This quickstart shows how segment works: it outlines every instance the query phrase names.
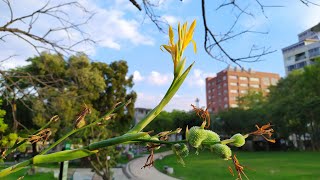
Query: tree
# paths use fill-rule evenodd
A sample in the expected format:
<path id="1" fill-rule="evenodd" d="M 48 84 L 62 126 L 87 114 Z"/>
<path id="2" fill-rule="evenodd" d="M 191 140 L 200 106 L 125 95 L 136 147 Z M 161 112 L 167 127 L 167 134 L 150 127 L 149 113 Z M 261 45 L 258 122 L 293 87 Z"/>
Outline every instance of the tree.
<path id="1" fill-rule="evenodd" d="M 266 100 L 266 98 L 261 91 L 249 90 L 247 94 L 244 95 L 237 98 L 238 106 L 243 109 L 255 109 L 262 108 Z"/>
<path id="2" fill-rule="evenodd" d="M 4 122 L 4 117 L 6 113 L 4 110 L 0 109 L 0 145 L 0 152 L 1 154 L 9 148 L 13 147 L 19 139 L 20 139 L 16 133 L 11 133 L 7 131 L 9 126 Z M 20 146 L 18 150 L 22 152 L 24 152 L 26 148 L 26 146 Z M 0 98 L 0 106 L 2 105 L 2 101 Z M 3 162 L 3 159 L 0 159 L 0 162 Z"/>
<path id="3" fill-rule="evenodd" d="M 258 110 L 254 109 L 229 108 L 228 110 L 219 112 L 216 119 L 219 126 L 224 133 L 228 135 L 239 133 L 239 128 L 243 132 L 250 132 L 255 125 L 261 125 L 265 124 L 269 122 L 265 117 L 265 114 Z"/>
<path id="4" fill-rule="evenodd" d="M 307 132 L 311 134 L 312 148 L 315 149 L 319 149 L 319 119 L 314 115 L 320 112 L 318 107 L 319 103 L 319 96 L 320 98 L 319 90 L 315 87 L 319 87 L 319 74 L 320 68 L 319 61 L 316 61 L 313 66 L 308 66 L 301 70 L 295 71 L 289 74 L 286 78 L 279 81 L 278 85 L 272 88 L 268 100 L 268 104 L 266 108 L 268 109 L 268 116 L 275 124 L 282 136 L 286 137 L 293 134 L 297 135 L 298 139 L 300 142 L 299 148 L 302 148 L 302 142 L 300 137 L 305 136 Z"/>

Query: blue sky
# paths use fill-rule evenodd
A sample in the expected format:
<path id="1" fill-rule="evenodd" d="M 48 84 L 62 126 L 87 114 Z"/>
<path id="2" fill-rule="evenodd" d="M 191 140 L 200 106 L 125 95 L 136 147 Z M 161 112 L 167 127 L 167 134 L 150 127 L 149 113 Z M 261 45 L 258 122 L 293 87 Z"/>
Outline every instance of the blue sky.
<path id="1" fill-rule="evenodd" d="M 99 40 L 97 44 L 86 47 L 80 47 L 94 60 L 109 63 L 116 60 L 127 60 L 129 67 L 129 75 L 134 75 L 135 84 L 133 88 L 139 95 L 135 106 L 140 107 L 152 108 L 159 102 L 169 86 L 173 76 L 173 67 L 171 57 L 166 53 L 161 51 L 159 46 L 168 42 L 167 35 L 162 33 L 140 12 L 126 0 L 83 0 L 79 1 L 91 10 L 95 10 L 96 14 L 90 23 L 84 28 L 94 39 Z M 266 18 L 261 12 L 258 5 L 252 4 L 247 9 L 255 13 L 255 17 L 247 16 L 242 16 L 236 29 L 245 29 L 249 27 L 255 30 L 269 33 L 266 35 L 248 34 L 241 36 L 225 45 L 235 57 L 247 52 L 252 44 L 270 47 L 275 53 L 265 56 L 261 62 L 249 63 L 243 63 L 241 66 L 259 71 L 274 72 L 284 76 L 284 68 L 282 59 L 281 48 L 297 42 L 297 34 L 320 22 L 320 7 L 307 7 L 298 0 L 284 0 L 280 2 L 273 0 L 268 0 L 269 5 L 282 5 L 286 7 L 269 8 L 265 9 Z M 160 0 L 160 7 L 156 11 L 174 27 L 179 22 L 197 20 L 197 25 L 194 37 L 198 47 L 198 54 L 193 54 L 191 46 L 186 52 L 187 64 L 197 61 L 189 76 L 177 94 L 165 109 L 169 111 L 173 109 L 189 110 L 197 97 L 200 99 L 200 106 L 205 106 L 205 77 L 211 76 L 225 68 L 228 64 L 211 59 L 203 50 L 204 33 L 201 15 L 201 7 L 199 1 L 191 0 L 186 0 L 182 2 L 175 0 Z M 19 52 L 19 56 L 3 64 L 4 69 L 25 64 L 25 59 L 36 54 L 29 46 L 13 38 L 9 43 L 1 44 L 0 59 L 10 54 Z M 217 5 L 207 0 L 208 22 L 217 34 L 222 32 L 231 25 L 236 9 L 223 8 L 216 12 Z M 18 10 L 21 15 L 38 5 L 40 0 L 31 0 L 14 4 L 14 8 Z M 6 18 L 6 10 L 0 4 L 0 16 Z M 70 9 L 73 18 L 78 18 L 78 14 Z M 41 26 L 48 26 L 51 24 L 45 24 Z M 246 4 L 241 4 L 246 8 Z"/>

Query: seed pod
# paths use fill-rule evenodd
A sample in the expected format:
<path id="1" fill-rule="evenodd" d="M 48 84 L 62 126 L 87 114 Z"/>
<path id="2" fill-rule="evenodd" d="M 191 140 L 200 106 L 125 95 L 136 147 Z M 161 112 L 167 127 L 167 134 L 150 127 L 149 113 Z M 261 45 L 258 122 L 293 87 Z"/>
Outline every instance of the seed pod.
<path id="1" fill-rule="evenodd" d="M 207 134 L 207 138 L 202 142 L 204 143 L 211 143 L 220 142 L 220 138 L 218 134 L 210 130 L 205 130 L 206 134 Z"/>
<path id="2" fill-rule="evenodd" d="M 235 141 L 231 143 L 230 144 L 234 146 L 239 147 L 243 146 L 245 143 L 245 138 L 242 134 L 238 133 L 234 135 L 229 139 L 234 139 Z"/>
<path id="3" fill-rule="evenodd" d="M 207 137 L 207 133 L 206 132 L 202 127 L 195 126 L 191 128 L 189 132 L 188 139 L 188 143 L 189 141 L 190 145 L 196 148 L 198 148 L 201 144 Z"/>
<path id="4" fill-rule="evenodd" d="M 173 145 L 173 147 L 178 155 L 179 155 L 183 157 L 187 157 L 189 153 L 189 150 L 186 144 L 180 143 L 181 144 L 177 144 Z"/>
<path id="5" fill-rule="evenodd" d="M 232 154 L 231 150 L 227 145 L 221 144 L 216 144 L 212 146 L 211 146 L 214 152 L 216 153 L 222 158 L 226 160 L 231 159 Z"/>

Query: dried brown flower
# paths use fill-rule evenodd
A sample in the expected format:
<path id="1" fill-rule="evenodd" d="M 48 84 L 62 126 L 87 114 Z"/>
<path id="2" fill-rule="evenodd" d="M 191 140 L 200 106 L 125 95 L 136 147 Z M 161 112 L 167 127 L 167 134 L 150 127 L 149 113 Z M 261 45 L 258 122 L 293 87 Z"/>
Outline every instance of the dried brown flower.
<path id="1" fill-rule="evenodd" d="M 275 139 L 271 139 L 271 137 L 274 131 L 271 127 L 270 123 L 267 124 L 262 126 L 261 129 L 257 124 L 256 126 L 257 130 L 253 132 L 249 133 L 249 135 L 260 135 L 265 139 L 270 142 L 275 143 Z"/>
<path id="2" fill-rule="evenodd" d="M 245 179 L 249 179 L 244 172 L 244 167 L 246 166 L 241 165 L 236 157 L 236 155 L 233 155 L 232 160 L 235 167 L 235 169 L 237 172 L 237 179 L 242 180 L 242 176 L 240 175 L 243 175 L 247 178 Z M 232 175 L 233 177 L 234 175 L 232 168 L 229 166 L 228 168 L 230 172 Z"/>
<path id="3" fill-rule="evenodd" d="M 32 144 L 36 142 L 42 141 L 44 142 L 48 140 L 52 133 L 50 129 L 51 128 L 47 128 L 42 130 L 41 131 L 34 135 L 30 135 L 32 136 L 29 138 L 28 137 L 28 142 L 29 140 L 31 144 L 32 142 Z"/>
<path id="4" fill-rule="evenodd" d="M 82 111 L 78 114 L 77 114 L 76 118 L 77 117 L 75 121 L 74 126 L 77 130 L 78 129 L 82 127 L 86 124 L 85 117 L 86 115 L 91 113 L 90 107 L 89 109 L 85 104 L 84 107 Z"/>
<path id="5" fill-rule="evenodd" d="M 191 104 L 191 105 L 193 108 L 193 109 L 200 118 L 203 119 L 204 122 L 205 120 L 206 124 L 205 128 L 208 128 L 210 125 L 210 116 L 209 112 L 207 108 L 206 109 L 198 108 L 195 106 Z"/>

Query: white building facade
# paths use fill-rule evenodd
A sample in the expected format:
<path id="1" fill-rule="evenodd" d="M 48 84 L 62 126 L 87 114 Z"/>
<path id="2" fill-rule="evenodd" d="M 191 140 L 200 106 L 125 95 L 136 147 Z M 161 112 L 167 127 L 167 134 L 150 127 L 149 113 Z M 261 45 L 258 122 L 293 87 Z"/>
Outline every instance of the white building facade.
<path id="1" fill-rule="evenodd" d="M 299 42 L 291 45 L 282 49 L 283 56 L 286 75 L 287 75 L 292 71 L 294 70 L 303 68 L 304 66 L 313 64 L 315 58 L 320 57 L 320 23 L 315 26 L 299 34 L 298 33 L 298 38 Z"/>

